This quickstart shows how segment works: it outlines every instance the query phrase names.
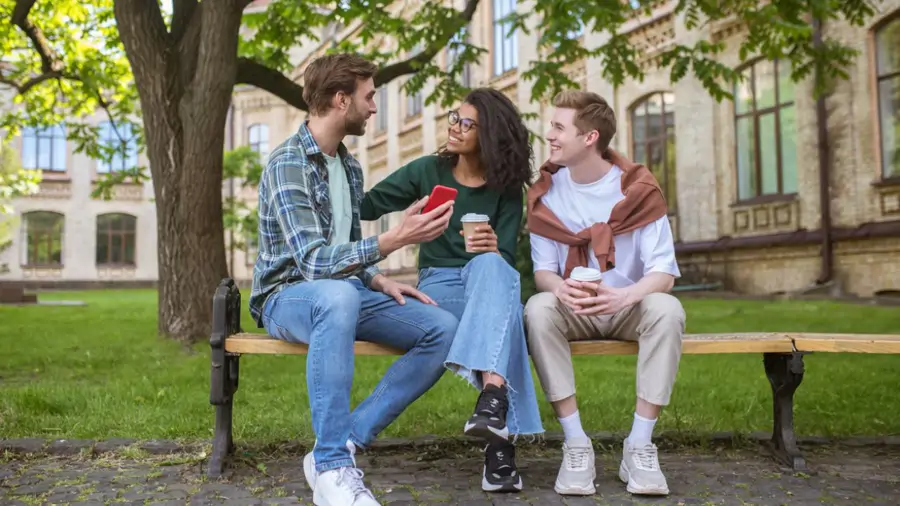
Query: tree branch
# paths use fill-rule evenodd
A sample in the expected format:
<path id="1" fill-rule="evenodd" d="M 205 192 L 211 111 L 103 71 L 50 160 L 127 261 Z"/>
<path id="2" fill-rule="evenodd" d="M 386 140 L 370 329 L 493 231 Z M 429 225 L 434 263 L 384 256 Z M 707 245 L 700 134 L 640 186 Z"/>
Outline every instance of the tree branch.
<path id="1" fill-rule="evenodd" d="M 41 74 L 31 78 L 24 82 L 19 83 L 0 75 L 0 81 L 16 89 L 19 94 L 27 93 L 32 88 L 48 80 L 66 77 L 63 72 L 64 68 L 64 63 L 59 57 L 42 31 L 27 17 L 37 0 L 17 0 L 11 18 L 12 22 L 22 30 L 30 40 L 33 47 L 41 61 Z"/>
<path id="2" fill-rule="evenodd" d="M 136 80 L 151 79 L 152 75 L 162 75 L 164 68 L 164 56 L 166 49 L 168 34 L 157 0 L 116 0 L 114 4 L 114 13 L 121 40 Z"/>
<path id="3" fill-rule="evenodd" d="M 305 111 L 309 109 L 302 96 L 303 92 L 303 87 L 280 72 L 248 58 L 243 57 L 238 60 L 236 84 L 248 84 L 264 90 L 276 96 L 292 106 Z M 417 72 L 420 66 L 432 60 L 446 45 L 447 41 L 441 43 L 435 43 L 416 55 L 405 60 L 381 68 L 374 77 L 375 86 L 379 86 L 401 76 Z M 477 8 L 480 0 L 467 0 L 466 6 L 459 14 L 460 21 L 464 24 L 468 24 L 472 19 Z"/>
<path id="4" fill-rule="evenodd" d="M 197 10 L 198 4 L 197 0 L 173 0 L 173 13 L 171 27 L 171 32 L 173 39 L 176 43 L 180 41 L 186 32 L 192 21 Z"/>
<path id="5" fill-rule="evenodd" d="M 32 43 L 41 60 L 42 73 L 47 74 L 54 73 L 59 74 L 62 70 L 64 66 L 56 53 L 43 33 L 32 21 L 28 19 L 28 15 L 36 0 L 19 0 L 16 4 L 12 17 L 13 21 L 28 37 Z M 38 81 L 28 86 L 29 88 L 45 80 L 53 77 L 38 76 L 30 81 Z"/>
<path id="6" fill-rule="evenodd" d="M 191 85 L 203 93 L 208 93 L 214 90 L 225 90 L 230 93 L 234 84 L 232 79 L 236 74 L 236 59 L 241 21 L 243 0 L 218 0 L 214 2 L 202 2 L 199 13 L 202 28 L 199 36 L 196 57 L 198 62 L 193 73 Z"/>
<path id="7" fill-rule="evenodd" d="M 421 52 L 410 58 L 384 67 L 379 70 L 374 77 L 374 83 L 376 87 L 391 81 L 396 78 L 404 75 L 413 74 L 417 72 L 420 66 L 432 60 L 446 45 L 448 41 L 443 41 L 443 43 L 434 43 Z M 459 14 L 460 21 L 465 25 L 470 23 L 477 9 L 480 0 L 467 0 L 465 7 Z"/>
<path id="8" fill-rule="evenodd" d="M 236 84 L 248 84 L 264 90 L 280 98 L 290 105 L 304 111 L 309 109 L 303 97 L 303 87 L 289 78 L 279 71 L 268 67 L 252 60 L 242 57 L 238 61 Z"/>
<path id="9" fill-rule="evenodd" d="M 15 5 L 11 19 L 12 23 L 16 25 L 21 25 L 21 23 L 25 21 L 31 9 L 36 2 L 36 0 L 19 0 Z"/>

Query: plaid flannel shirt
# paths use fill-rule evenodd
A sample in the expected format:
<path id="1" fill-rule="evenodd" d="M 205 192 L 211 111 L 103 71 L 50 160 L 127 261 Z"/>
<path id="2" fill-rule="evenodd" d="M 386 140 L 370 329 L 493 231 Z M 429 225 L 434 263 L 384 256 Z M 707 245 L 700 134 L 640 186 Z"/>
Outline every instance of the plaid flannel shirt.
<path id="1" fill-rule="evenodd" d="M 276 148 L 271 154 L 260 179 L 258 208 L 259 220 L 259 252 L 254 268 L 251 294 L 249 303 L 251 315 L 260 328 L 263 309 L 267 298 L 294 283 L 322 279 L 338 279 L 358 275 L 367 286 L 379 271 L 375 264 L 383 259 L 380 253 L 377 236 L 362 239 L 359 209 L 364 195 L 362 167 L 341 143 L 338 150 L 346 171 L 351 194 L 352 224 L 349 243 L 332 245 L 330 239 L 333 232 L 332 215 L 326 164 L 321 150 L 304 122 L 297 132 Z"/>

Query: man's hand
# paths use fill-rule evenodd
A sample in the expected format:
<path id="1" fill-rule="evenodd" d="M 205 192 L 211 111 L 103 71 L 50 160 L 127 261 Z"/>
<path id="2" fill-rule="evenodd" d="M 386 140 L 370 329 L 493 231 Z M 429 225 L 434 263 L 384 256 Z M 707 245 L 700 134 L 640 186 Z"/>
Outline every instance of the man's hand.
<path id="1" fill-rule="evenodd" d="M 634 302 L 631 292 L 628 288 L 616 288 L 608 286 L 602 283 L 581 282 L 580 285 L 586 289 L 596 290 L 597 296 L 593 297 L 589 297 L 576 301 L 577 308 L 574 314 L 585 316 L 612 315 L 633 304 Z"/>
<path id="2" fill-rule="evenodd" d="M 582 306 L 579 305 L 581 300 L 589 296 L 590 294 L 581 290 L 582 283 L 571 279 L 565 279 L 553 292 L 556 297 L 568 307 L 572 310 L 577 312 Z"/>
<path id="3" fill-rule="evenodd" d="M 446 230 L 453 212 L 454 201 L 449 201 L 426 213 L 419 214 L 430 198 L 427 196 L 413 204 L 403 212 L 403 222 L 379 236 L 379 244 L 381 253 L 384 257 L 406 245 L 428 242 L 436 238 Z"/>
<path id="4" fill-rule="evenodd" d="M 467 247 L 477 253 L 490 252 L 499 253 L 498 246 L 498 238 L 490 225 L 486 224 L 484 225 L 478 225 L 475 229 L 475 234 L 469 237 L 465 237 Z M 464 236 L 466 230 L 461 230 L 459 234 Z"/>
<path id="5" fill-rule="evenodd" d="M 391 296 L 401 305 L 405 305 L 405 301 L 404 294 L 415 298 L 426 304 L 437 305 L 436 302 L 426 295 L 409 285 L 392 280 L 382 274 L 378 274 L 372 280 L 370 284 L 370 288 L 375 291 L 379 291 Z"/>

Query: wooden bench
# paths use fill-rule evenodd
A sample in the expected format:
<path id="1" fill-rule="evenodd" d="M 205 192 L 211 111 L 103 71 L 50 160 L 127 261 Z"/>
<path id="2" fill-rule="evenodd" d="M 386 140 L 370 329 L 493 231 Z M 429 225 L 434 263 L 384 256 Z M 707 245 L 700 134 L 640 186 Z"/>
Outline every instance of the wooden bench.
<path id="1" fill-rule="evenodd" d="M 683 337 L 683 354 L 762 354 L 764 367 L 773 392 L 773 432 L 769 447 L 777 459 L 797 471 L 807 470 L 806 462 L 796 443 L 793 420 L 793 397 L 804 376 L 803 355 L 814 352 L 900 354 L 900 335 L 825 334 L 779 332 L 769 333 L 689 334 Z M 245 354 L 270 354 L 301 355 L 307 353 L 307 346 L 280 341 L 264 334 L 243 333 L 240 326 L 241 294 L 233 280 L 225 278 L 214 294 L 211 344 L 211 386 L 210 401 L 216 411 L 213 446 L 208 473 L 210 477 L 218 477 L 223 472 L 226 458 L 233 452 L 232 423 L 233 396 L 238 387 L 239 357 Z M 637 343 L 611 340 L 571 342 L 572 353 L 578 355 L 627 355 L 638 353 Z M 357 342 L 354 351 L 359 355 L 399 355 L 403 352 L 373 343 Z"/>

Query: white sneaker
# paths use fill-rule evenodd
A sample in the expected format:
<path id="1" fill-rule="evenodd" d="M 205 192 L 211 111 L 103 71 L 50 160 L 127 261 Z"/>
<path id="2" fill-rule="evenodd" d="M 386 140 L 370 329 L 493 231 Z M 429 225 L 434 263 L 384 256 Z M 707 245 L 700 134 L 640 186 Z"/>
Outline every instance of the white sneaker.
<path id="1" fill-rule="evenodd" d="M 657 447 L 652 443 L 636 446 L 625 440 L 623 448 L 623 456 L 619 471 L 619 478 L 627 484 L 627 491 L 634 494 L 651 495 L 669 495 L 669 490 L 666 480 L 660 468 Z"/>
<path id="2" fill-rule="evenodd" d="M 313 503 L 317 506 L 381 506 L 372 493 L 368 490 L 363 481 L 363 472 L 355 467 L 346 467 L 324 472 L 317 477 L 317 486 L 314 492 Z"/>
<path id="3" fill-rule="evenodd" d="M 591 495 L 596 492 L 594 482 L 596 477 L 595 456 L 591 440 L 587 438 L 580 438 L 567 441 L 563 444 L 563 459 L 554 488 L 557 493 L 563 495 Z"/>
<path id="4" fill-rule="evenodd" d="M 308 485 L 311 490 L 315 491 L 315 485 L 318 473 L 315 468 L 315 462 L 313 452 L 311 451 L 304 456 L 303 463 L 303 468 L 305 477 Z M 349 439 L 346 444 L 351 456 L 354 466 L 356 466 L 355 454 L 356 450 L 356 447 Z"/>

